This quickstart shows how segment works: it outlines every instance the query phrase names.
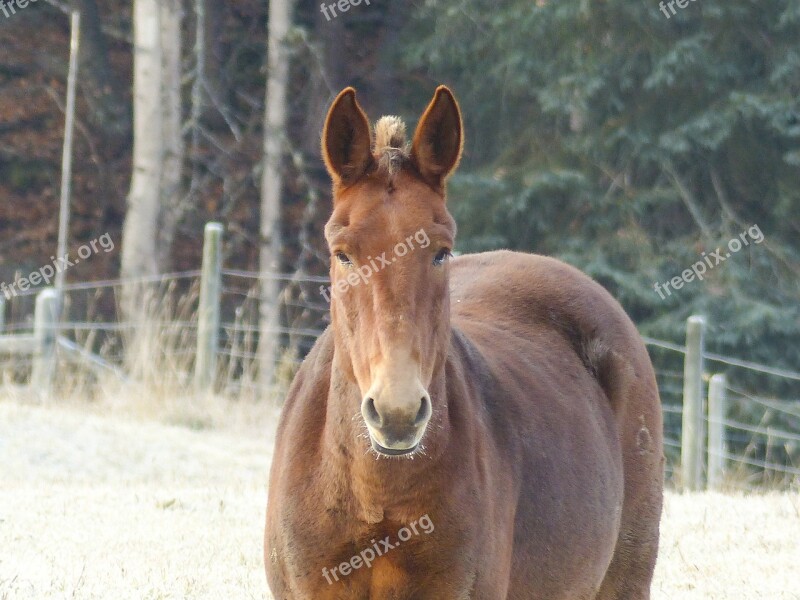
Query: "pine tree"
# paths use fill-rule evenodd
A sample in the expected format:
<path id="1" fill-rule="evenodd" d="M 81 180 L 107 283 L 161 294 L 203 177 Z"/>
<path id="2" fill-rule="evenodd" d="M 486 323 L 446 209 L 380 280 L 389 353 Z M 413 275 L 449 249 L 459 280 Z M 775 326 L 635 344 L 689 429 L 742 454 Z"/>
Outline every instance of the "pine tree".
<path id="1" fill-rule="evenodd" d="M 410 68 L 428 71 L 429 77 L 454 82 L 467 118 L 467 154 L 461 176 L 453 180 L 452 207 L 459 218 L 461 249 L 471 250 L 502 246 L 556 255 L 586 271 L 610 289 L 646 333 L 681 341 L 688 314 L 705 313 L 710 320 L 709 343 L 720 352 L 792 368 L 800 364 L 800 284 L 800 209 L 800 5 L 790 0 L 702 0 L 665 17 L 657 3 L 632 0 L 536 2 L 510 0 L 500 3 L 441 0 L 423 4 L 405 33 L 405 64 Z M 654 290 L 654 283 L 668 282 L 718 248 L 725 261 L 668 294 Z M 734 253 L 726 248 L 732 239 L 749 242 Z"/>

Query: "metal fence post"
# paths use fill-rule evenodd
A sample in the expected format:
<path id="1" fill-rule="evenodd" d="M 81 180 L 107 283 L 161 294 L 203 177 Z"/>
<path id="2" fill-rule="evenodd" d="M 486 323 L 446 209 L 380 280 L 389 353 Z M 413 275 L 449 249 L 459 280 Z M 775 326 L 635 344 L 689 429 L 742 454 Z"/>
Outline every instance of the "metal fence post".
<path id="1" fill-rule="evenodd" d="M 33 357 L 31 380 L 31 385 L 37 390 L 44 393 L 50 393 L 55 373 L 57 326 L 59 318 L 60 304 L 60 296 L 54 288 L 46 288 L 37 295 L 35 307 L 34 324 L 34 336 L 36 345 Z"/>
<path id="2" fill-rule="evenodd" d="M 4 295 L 0 292 L 0 334 L 2 334 L 4 330 L 5 324 L 5 310 L 6 300 Z"/>
<path id="3" fill-rule="evenodd" d="M 223 227 L 221 223 L 209 223 L 205 226 L 198 320 L 197 347 L 194 378 L 197 391 L 208 391 L 213 387 L 216 371 L 220 321 L 221 281 L 222 257 L 221 247 L 222 243 Z"/>
<path id="4" fill-rule="evenodd" d="M 684 374 L 681 455 L 682 484 L 685 490 L 696 491 L 702 489 L 704 449 L 704 416 L 703 403 L 704 399 L 702 378 L 704 345 L 705 319 L 701 316 L 690 316 L 687 322 L 686 347 Z"/>
<path id="5" fill-rule="evenodd" d="M 725 374 L 715 374 L 710 381 L 708 395 L 708 476 L 707 489 L 712 490 L 720 489 L 725 467 L 725 426 L 724 421 L 727 416 L 727 399 L 726 395 L 727 381 Z"/>

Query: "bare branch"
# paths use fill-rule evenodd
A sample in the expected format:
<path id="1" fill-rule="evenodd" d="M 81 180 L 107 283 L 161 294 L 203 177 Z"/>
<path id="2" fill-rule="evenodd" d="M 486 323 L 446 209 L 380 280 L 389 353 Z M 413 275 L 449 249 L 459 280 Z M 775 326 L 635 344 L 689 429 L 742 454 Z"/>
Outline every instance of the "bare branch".
<path id="1" fill-rule="evenodd" d="M 711 230 L 704 218 L 700 209 L 698 201 L 685 183 L 681 178 L 671 161 L 667 161 L 663 168 L 672 180 L 691 216 L 700 229 L 704 237 L 708 239 L 713 238 Z"/>

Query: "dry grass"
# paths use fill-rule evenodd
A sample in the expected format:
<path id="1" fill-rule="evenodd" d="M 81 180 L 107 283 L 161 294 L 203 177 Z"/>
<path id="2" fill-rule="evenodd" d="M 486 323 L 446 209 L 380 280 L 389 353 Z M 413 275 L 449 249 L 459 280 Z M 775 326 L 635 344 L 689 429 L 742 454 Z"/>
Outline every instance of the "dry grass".
<path id="1" fill-rule="evenodd" d="M 653 590 L 654 599 L 697 599 L 730 600 L 753 599 L 772 600 L 800 598 L 798 567 L 800 563 L 800 494 L 773 492 L 765 495 L 728 495 L 707 493 L 695 494 L 667 494 L 663 518 L 660 555 Z"/>
<path id="2" fill-rule="evenodd" d="M 146 421 L 137 422 L 71 409 L 34 407 L 0 401 L 0 549 L 0 598 L 264 598 L 265 592 L 260 545 L 271 442 L 267 432 L 260 437 L 240 433 L 200 431 Z"/>
<path id="3" fill-rule="evenodd" d="M 190 399 L 140 403 L 148 408 L 135 411 L 133 402 L 108 400 L 87 406 L 50 407 L 23 405 L 24 393 L 0 389 L 0 599 L 110 598 L 123 599 L 210 598 L 267 598 L 262 566 L 261 541 L 271 440 L 268 424 L 274 422 L 274 411 L 261 406 L 194 400 L 189 411 L 183 410 Z M 795 573 L 800 560 L 800 494 L 772 494 L 764 495 L 668 495 L 664 517 L 662 552 L 653 589 L 655 599 L 767 599 L 800 598 Z"/>

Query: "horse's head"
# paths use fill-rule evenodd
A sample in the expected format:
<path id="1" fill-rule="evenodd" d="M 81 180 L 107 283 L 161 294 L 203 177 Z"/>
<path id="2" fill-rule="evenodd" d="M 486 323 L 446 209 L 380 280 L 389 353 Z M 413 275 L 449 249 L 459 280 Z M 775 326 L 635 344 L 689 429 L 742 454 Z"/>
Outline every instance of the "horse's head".
<path id="1" fill-rule="evenodd" d="M 347 88 L 335 99 L 325 122 L 322 144 L 323 157 L 333 181 L 333 213 L 324 230 L 331 254 L 331 314 L 336 343 L 336 365 L 359 386 L 362 412 L 374 450 L 384 455 L 412 454 L 419 446 L 433 411 L 429 389 L 434 375 L 444 366 L 449 338 L 448 262 L 457 228 L 445 205 L 445 182 L 458 164 L 463 144 L 461 114 L 452 92 L 441 86 L 421 118 L 411 144 L 406 144 L 404 123 L 395 117 L 384 117 L 377 123 L 374 140 L 368 119 L 356 100 L 355 90 Z"/>

